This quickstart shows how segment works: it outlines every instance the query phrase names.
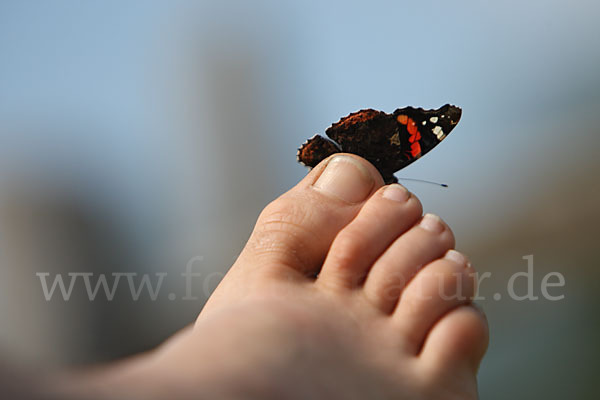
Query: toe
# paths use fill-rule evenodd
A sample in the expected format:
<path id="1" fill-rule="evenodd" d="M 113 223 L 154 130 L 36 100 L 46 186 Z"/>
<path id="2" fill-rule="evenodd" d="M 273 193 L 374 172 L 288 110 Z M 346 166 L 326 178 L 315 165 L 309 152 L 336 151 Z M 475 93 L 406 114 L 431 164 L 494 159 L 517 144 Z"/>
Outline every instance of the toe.
<path id="1" fill-rule="evenodd" d="M 392 184 L 382 188 L 367 201 L 354 220 L 343 229 L 336 237 L 327 256 L 317 282 L 331 287 L 354 288 L 362 284 L 366 275 L 375 261 L 390 245 L 395 239 L 414 225 L 421 216 L 422 209 L 419 200 L 400 184 Z"/>
<path id="2" fill-rule="evenodd" d="M 454 236 L 449 227 L 437 216 L 427 213 L 420 222 L 394 241 L 373 266 L 365 282 L 364 293 L 369 301 L 385 312 L 392 312 L 400 296 L 401 292 L 422 266 L 444 255 L 446 251 L 454 246 Z"/>
<path id="3" fill-rule="evenodd" d="M 475 274 L 465 256 L 454 250 L 449 250 L 444 258 L 433 261 L 418 272 L 403 291 L 393 317 L 397 321 L 403 342 L 407 351 L 415 354 L 419 352 L 428 333 L 436 322 L 445 314 L 460 305 L 469 303 L 472 299 L 475 289 Z"/>
<path id="4" fill-rule="evenodd" d="M 427 338 L 420 356 L 426 366 L 436 375 L 447 375 L 449 371 L 466 370 L 467 375 L 476 373 L 483 356 L 487 348 L 489 338 L 487 321 L 483 312 L 472 305 L 457 307 L 449 312 L 434 325 Z"/>
<path id="5" fill-rule="evenodd" d="M 354 155 L 338 154 L 327 159 L 316 167 L 295 187 L 267 206 L 260 216 L 246 247 L 240 256 L 243 261 L 240 265 L 259 265 L 273 272 L 285 272 L 286 276 L 291 271 L 314 276 L 320 269 L 328 249 L 337 233 L 354 218 L 364 203 L 383 183 L 381 176 L 373 166 L 365 160 Z"/>

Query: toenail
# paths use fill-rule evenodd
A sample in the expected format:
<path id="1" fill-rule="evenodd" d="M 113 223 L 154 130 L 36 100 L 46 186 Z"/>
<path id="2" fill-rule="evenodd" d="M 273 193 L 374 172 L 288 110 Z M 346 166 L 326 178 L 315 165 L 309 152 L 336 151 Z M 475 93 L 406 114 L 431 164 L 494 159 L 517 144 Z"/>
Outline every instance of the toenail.
<path id="1" fill-rule="evenodd" d="M 383 198 L 384 198 L 400 202 L 406 202 L 410 197 L 410 192 L 406 188 L 399 184 L 395 183 L 390 185 L 386 187 L 383 193 Z"/>
<path id="2" fill-rule="evenodd" d="M 452 249 L 447 251 L 444 257 L 446 259 L 456 262 L 456 263 L 461 265 L 468 266 L 469 262 L 466 256 L 459 252 L 455 250 Z"/>
<path id="3" fill-rule="evenodd" d="M 339 155 L 332 158 L 328 163 L 325 169 L 321 174 L 313 186 L 323 192 L 324 192 L 339 198 L 350 203 L 357 203 L 365 200 L 370 193 L 374 185 L 374 181 L 370 172 L 360 162 L 349 156 Z"/>
<path id="4" fill-rule="evenodd" d="M 444 226 L 441 218 L 434 214 L 426 213 L 423 217 L 419 225 L 426 230 L 436 233 L 440 233 L 444 230 Z"/>

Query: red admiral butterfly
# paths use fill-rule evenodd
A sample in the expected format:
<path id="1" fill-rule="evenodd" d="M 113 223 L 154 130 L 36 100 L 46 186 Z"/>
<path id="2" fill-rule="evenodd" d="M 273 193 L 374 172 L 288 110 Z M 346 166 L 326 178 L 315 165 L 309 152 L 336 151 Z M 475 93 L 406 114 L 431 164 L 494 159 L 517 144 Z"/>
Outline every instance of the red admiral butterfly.
<path id="1" fill-rule="evenodd" d="M 298 161 L 311 168 L 332 154 L 342 152 L 353 153 L 370 161 L 379 171 L 387 184 L 397 182 L 397 178 L 393 174 L 427 153 L 445 138 L 459 122 L 462 112 L 459 107 L 447 104 L 436 110 L 408 107 L 396 110 L 391 114 L 371 109 L 362 110 L 350 114 L 328 128 L 325 133 L 331 140 L 317 135 L 306 141 L 299 149 L 297 155 Z"/>

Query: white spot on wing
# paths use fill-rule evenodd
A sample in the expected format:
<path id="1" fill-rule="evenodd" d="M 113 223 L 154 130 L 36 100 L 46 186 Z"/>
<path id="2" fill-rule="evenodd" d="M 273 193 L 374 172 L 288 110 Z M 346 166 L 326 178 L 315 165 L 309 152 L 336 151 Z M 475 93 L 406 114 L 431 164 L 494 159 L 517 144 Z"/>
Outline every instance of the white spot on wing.
<path id="1" fill-rule="evenodd" d="M 439 139 L 437 140 L 442 140 L 445 136 L 445 135 L 442 128 L 439 126 L 435 126 L 432 130 L 433 134 Z"/>
<path id="2" fill-rule="evenodd" d="M 438 122 L 438 118 L 439 117 L 435 116 L 430 118 L 430 122 L 435 124 L 436 123 Z"/>
<path id="3" fill-rule="evenodd" d="M 423 121 L 422 124 L 424 127 L 426 125 L 426 121 Z"/>

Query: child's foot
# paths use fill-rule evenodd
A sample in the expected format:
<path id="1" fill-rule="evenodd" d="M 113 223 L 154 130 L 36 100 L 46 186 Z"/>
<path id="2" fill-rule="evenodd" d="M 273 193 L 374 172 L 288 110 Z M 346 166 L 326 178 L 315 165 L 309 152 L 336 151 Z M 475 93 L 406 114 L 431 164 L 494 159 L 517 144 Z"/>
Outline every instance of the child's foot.
<path id="1" fill-rule="evenodd" d="M 158 385 L 147 394 L 173 396 L 177 398 L 314 399 L 476 399 L 476 372 L 487 345 L 487 327 L 484 316 L 469 304 L 474 292 L 474 273 L 466 258 L 452 249 L 454 242 L 452 231 L 438 218 L 429 214 L 423 217 L 419 200 L 398 184 L 382 187 L 382 179 L 373 166 L 362 159 L 351 155 L 336 155 L 316 167 L 294 188 L 266 207 L 259 219 L 246 247 L 203 309 L 195 326 L 170 341 L 144 362 L 145 382 L 155 381 Z"/>
<path id="2" fill-rule="evenodd" d="M 454 250 L 453 232 L 438 218 L 429 214 L 422 218 L 420 201 L 398 184 L 383 187 L 381 178 L 375 169 L 362 159 L 348 155 L 339 155 L 322 163 L 294 188 L 266 207 L 241 255 L 210 299 L 198 319 L 193 332 L 179 341 L 181 361 L 189 357 L 190 348 L 197 348 L 197 364 L 206 363 L 212 378 L 218 381 L 220 373 L 230 388 L 240 384 L 240 397 L 272 398 L 341 398 L 476 399 L 476 372 L 487 345 L 487 326 L 483 315 L 469 304 L 474 292 L 474 273 L 466 258 Z M 194 341 L 199 343 L 193 346 L 182 345 Z"/>

